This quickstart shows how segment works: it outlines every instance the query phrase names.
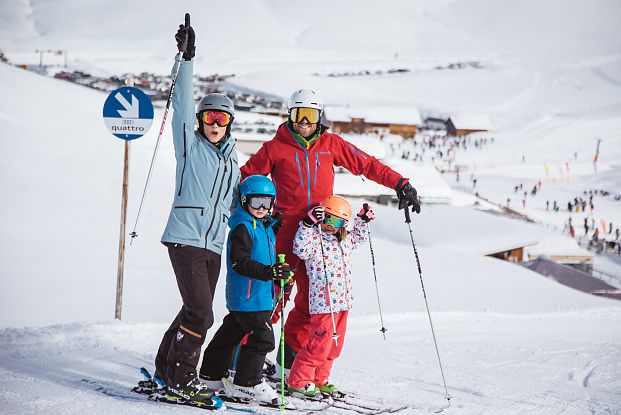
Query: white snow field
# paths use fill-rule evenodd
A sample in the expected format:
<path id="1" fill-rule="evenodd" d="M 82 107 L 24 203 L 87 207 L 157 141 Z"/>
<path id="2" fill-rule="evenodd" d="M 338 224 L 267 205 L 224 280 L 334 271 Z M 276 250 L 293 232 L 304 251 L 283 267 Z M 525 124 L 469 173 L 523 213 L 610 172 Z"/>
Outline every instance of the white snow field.
<path id="1" fill-rule="evenodd" d="M 536 241 L 542 246 L 581 251 L 561 230 L 569 214 L 546 211 L 545 200 L 558 200 L 561 205 L 588 189 L 604 189 L 621 195 L 621 3 L 615 0 L 573 1 L 446 0 L 402 1 L 319 1 L 303 5 L 283 0 L 207 2 L 19 0 L 0 3 L 0 49 L 12 63 L 38 63 L 37 49 L 68 49 L 69 67 L 103 75 L 145 70 L 167 73 L 176 51 L 172 35 L 188 10 L 197 33 L 197 73 L 235 73 L 234 83 L 285 97 L 296 87 L 317 88 L 329 104 L 364 112 L 377 107 L 412 108 L 443 114 L 473 113 L 489 115 L 494 142 L 481 149 L 456 152 L 455 164 L 463 170 L 460 184 L 452 174 L 438 175 L 428 156 L 422 164 L 400 160 L 365 138 L 361 145 L 383 154 L 387 163 L 409 177 L 424 197 L 447 199 L 448 205 L 424 204 L 422 214 L 413 216 L 412 228 L 452 405 L 445 414 L 621 414 L 621 302 L 576 291 L 519 266 L 484 256 L 496 249 Z M 174 159 L 167 125 L 133 246 L 127 246 L 122 321 L 113 321 L 124 143 L 107 132 L 101 116 L 106 94 L 0 63 L 0 165 L 2 262 L 0 300 L 0 414 L 197 414 L 197 409 L 150 402 L 127 391 L 140 379 L 139 367 L 151 368 L 160 338 L 181 305 L 170 263 L 159 240 L 168 215 L 174 183 Z M 353 257 L 356 295 L 342 356 L 335 364 L 332 380 L 343 388 L 411 407 L 400 413 L 428 414 L 446 402 L 408 228 L 399 210 L 376 205 L 377 220 L 370 225 L 387 340 L 383 340 L 369 249 L 363 246 Z M 150 133 L 131 143 L 128 232 L 132 230 L 162 116 L 158 108 Z M 529 223 L 486 212 L 475 206 L 474 191 L 500 205 L 511 196 L 513 208 L 548 226 Z M 586 217 L 621 225 L 621 202 L 597 196 L 595 211 Z M 362 196 L 377 193 L 375 184 L 347 175 L 339 175 L 336 190 Z M 512 190 L 519 182 L 530 188 L 542 179 L 542 191 L 523 208 Z M 373 76 L 331 77 L 326 74 L 406 68 L 411 72 Z M 621 277 L 621 261 L 597 255 L 595 262 L 606 272 Z M 217 325 L 225 314 L 223 272 L 214 307 Z M 603 139 L 600 160 L 594 167 L 595 138 Z M 461 62 L 477 63 L 462 69 L 433 69 Z M 477 178 L 476 190 L 468 180 L 471 174 Z M 585 215 L 572 217 L 579 227 Z M 334 409 L 329 414 L 354 414 Z"/>

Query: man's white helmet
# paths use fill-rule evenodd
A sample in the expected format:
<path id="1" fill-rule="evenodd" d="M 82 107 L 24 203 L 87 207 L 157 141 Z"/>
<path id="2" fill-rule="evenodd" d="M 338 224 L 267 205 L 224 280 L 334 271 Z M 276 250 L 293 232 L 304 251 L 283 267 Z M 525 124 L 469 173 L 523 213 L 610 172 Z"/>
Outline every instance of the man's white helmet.
<path id="1" fill-rule="evenodd" d="M 321 97 L 318 93 L 313 90 L 305 89 L 301 89 L 294 91 L 289 100 L 288 105 L 288 110 L 291 110 L 293 108 L 314 108 L 323 111 L 323 101 Z"/>

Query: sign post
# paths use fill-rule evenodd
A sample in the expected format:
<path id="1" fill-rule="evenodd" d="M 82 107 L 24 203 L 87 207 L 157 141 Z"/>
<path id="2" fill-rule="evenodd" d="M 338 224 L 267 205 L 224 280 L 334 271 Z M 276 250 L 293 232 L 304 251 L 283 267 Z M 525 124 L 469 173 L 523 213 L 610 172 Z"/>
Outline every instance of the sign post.
<path id="1" fill-rule="evenodd" d="M 132 87 L 122 87 L 109 94 L 104 104 L 103 111 L 104 122 L 110 132 L 115 136 L 124 140 L 124 163 L 121 208 L 121 218 L 119 243 L 115 311 L 115 319 L 121 320 L 125 243 L 128 185 L 130 141 L 138 138 L 145 134 L 151 126 L 154 114 L 153 108 L 150 98 L 139 89 Z"/>

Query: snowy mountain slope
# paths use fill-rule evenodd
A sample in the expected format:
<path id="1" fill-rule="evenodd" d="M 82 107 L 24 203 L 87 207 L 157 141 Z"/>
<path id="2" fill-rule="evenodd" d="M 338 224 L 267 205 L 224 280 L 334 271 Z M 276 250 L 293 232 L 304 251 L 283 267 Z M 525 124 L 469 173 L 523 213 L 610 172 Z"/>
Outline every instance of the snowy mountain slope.
<path id="1" fill-rule="evenodd" d="M 612 414 L 621 411 L 619 373 L 621 354 L 618 327 L 620 319 L 619 308 L 598 310 L 524 315 L 481 313 L 434 313 L 434 319 L 452 405 L 446 414 L 551 414 Z M 0 329 L 0 404 L 5 414 L 111 414 L 197 414 L 195 409 L 150 402 L 128 391 L 140 376 L 138 370 L 143 365 L 150 367 L 159 337 L 168 325 L 115 323 L 62 324 L 38 329 Z M 403 413 L 410 415 L 426 414 L 446 402 L 426 317 L 423 313 L 386 313 L 386 341 L 379 332 L 378 316 L 351 319 L 342 358 L 335 363 L 333 380 L 344 388 L 377 397 L 391 403 L 410 404 L 413 408 Z M 384 387 L 378 389 L 379 379 Z"/>
<path id="2" fill-rule="evenodd" d="M 2 318 L 5 325 L 46 324 L 66 321 L 108 319 L 113 311 L 122 167 L 122 142 L 107 132 L 100 117 L 104 94 L 46 78 L 3 65 L 0 69 L 15 103 L 8 101 L 0 104 L 0 113 L 13 122 L 2 123 L 3 187 L 17 196 L 19 203 L 2 205 L 2 216 L 12 218 L 13 225 L 1 228 L 3 240 L 10 241 L 3 253 L 5 288 L 2 292 Z M 466 273 L 471 278 L 481 279 L 480 285 L 494 287 L 497 281 L 494 274 L 507 274 L 503 269 L 516 269 L 510 274 L 518 286 L 529 271 L 498 261 L 480 258 L 481 249 L 455 263 L 445 263 L 441 258 L 447 255 L 455 256 L 464 246 L 485 245 L 496 247 L 499 235 L 492 233 L 469 233 L 466 229 L 484 228 L 495 221 L 514 228 L 513 235 L 532 233 L 530 225 L 474 214 L 473 218 L 456 208 L 427 207 L 424 215 L 415 218 L 414 227 L 420 246 L 425 269 L 434 267 L 434 263 L 448 265 L 430 276 L 433 289 L 439 292 L 438 304 L 446 310 L 483 309 L 506 310 L 532 310 L 531 304 L 508 292 L 507 296 L 518 301 L 505 301 L 502 295 L 486 302 L 483 295 L 472 293 L 466 302 L 451 295 L 455 275 Z M 175 284 L 165 250 L 159 242 L 169 209 L 174 163 L 169 134 L 165 134 L 138 230 L 139 237 L 127 248 L 126 261 L 124 316 L 129 321 L 166 321 L 179 306 Z M 387 275 L 400 275 L 407 267 L 414 271 L 408 229 L 401 223 L 403 214 L 393 209 L 378 207 L 377 242 L 378 265 Z M 150 133 L 132 143 L 128 227 L 132 230 L 158 127 L 153 127 Z M 538 305 L 533 309 L 540 310 L 571 306 L 604 304 L 610 301 L 584 295 L 535 276 L 531 285 L 522 285 L 526 292 L 536 292 L 555 301 Z M 360 280 L 370 282 L 372 277 L 367 252 L 360 252 Z M 48 109 L 33 122 L 28 106 L 33 101 Z M 396 311 L 412 310 L 410 301 L 395 301 Z M 464 230 L 455 229 L 447 218 L 458 215 Z M 388 292 L 402 293 L 400 282 L 391 286 Z M 416 278 L 410 278 L 408 284 L 411 292 L 416 292 Z M 25 313 L 24 309 L 46 309 L 46 313 Z M 382 239 L 397 242 L 400 246 L 382 245 Z M 218 310 L 223 311 L 223 294 L 215 305 Z M 8 137 L 30 137 L 26 140 L 12 140 Z M 482 272 L 488 265 L 497 272 Z"/>
<path id="3" fill-rule="evenodd" d="M 457 161 L 479 176 L 480 192 L 502 203 L 517 181 L 536 182 L 548 162 L 553 172 L 544 184 L 545 197 L 567 197 L 592 186 L 621 190 L 619 121 L 621 70 L 619 3 L 613 0 L 536 2 L 443 0 L 371 2 L 318 0 L 311 14 L 292 1 L 222 2 L 216 10 L 207 2 L 94 2 L 24 0 L 0 3 L 0 49 L 14 62 L 39 62 L 35 49 L 68 49 L 70 66 L 104 74 L 149 70 L 168 73 L 174 52 L 173 31 L 188 9 L 197 30 L 197 70 L 202 73 L 236 73 L 235 83 L 283 96 L 299 86 L 318 88 L 329 104 L 357 107 L 418 107 L 444 114 L 463 112 L 487 113 L 492 119 L 496 143 L 478 151 L 459 152 Z M 0 64 L 3 97 L 0 101 L 0 184 L 3 191 L 0 262 L 0 412 L 13 414 L 34 413 L 196 413 L 192 410 L 108 396 L 103 390 L 124 394 L 138 379 L 138 367 L 151 364 L 160 337 L 180 304 L 169 260 L 159 240 L 168 212 L 173 186 L 174 158 L 166 129 L 136 239 L 127 252 L 122 323 L 113 321 L 123 143 L 106 132 L 101 117 L 104 94 Z M 621 412 L 619 302 L 574 291 L 514 265 L 482 256 L 488 246 L 560 235 L 523 223 L 495 217 L 467 207 L 426 205 L 412 223 L 453 407 L 447 414 L 609 414 Z M 333 378 L 341 387 L 415 405 L 411 413 L 427 413 L 445 401 L 408 231 L 401 212 L 377 206 L 377 221 L 371 225 L 387 339 L 382 340 L 369 252 L 365 246 L 354 255 L 356 297 L 342 358 L 336 362 Z M 151 133 L 132 143 L 128 229 L 132 227 L 162 114 L 157 110 Z M 408 73 L 367 77 L 327 77 L 330 72 L 407 68 Z M 561 183 L 557 168 L 579 151 L 570 183 Z M 534 199 L 532 213 L 562 227 L 562 219 L 544 211 L 542 199 Z M 593 137 L 604 138 L 598 173 L 592 172 Z M 216 322 L 225 314 L 223 284 L 219 284 L 215 306 Z M 478 62 L 482 68 L 433 69 L 457 62 Z M 598 208 L 613 217 L 618 205 L 599 202 Z M 455 190 L 449 193 L 463 205 L 473 198 Z M 43 62 L 61 61 L 46 54 Z M 612 261 L 606 269 L 619 269 Z"/>

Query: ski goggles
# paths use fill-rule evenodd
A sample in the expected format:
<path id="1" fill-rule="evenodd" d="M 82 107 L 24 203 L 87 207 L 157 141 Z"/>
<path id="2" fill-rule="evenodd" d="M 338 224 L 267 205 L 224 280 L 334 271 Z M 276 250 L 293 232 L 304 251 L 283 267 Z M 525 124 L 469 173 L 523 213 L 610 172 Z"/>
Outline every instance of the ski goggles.
<path id="1" fill-rule="evenodd" d="M 231 121 L 231 116 L 229 113 L 221 111 L 203 111 L 200 115 L 202 120 L 204 124 L 213 125 L 217 123 L 220 127 L 224 127 L 228 125 Z"/>
<path id="2" fill-rule="evenodd" d="M 292 122 L 297 123 L 302 122 L 302 120 L 306 118 L 309 123 L 314 124 L 319 122 L 321 114 L 320 110 L 313 108 L 307 108 L 301 107 L 303 108 L 292 108 L 290 111 L 290 118 Z"/>
<path id="3" fill-rule="evenodd" d="M 322 222 L 323 224 L 327 225 L 331 225 L 332 227 L 337 229 L 345 226 L 347 222 L 345 219 L 338 218 L 338 217 L 327 214 L 326 213 Z"/>
<path id="4" fill-rule="evenodd" d="M 271 209 L 274 203 L 274 197 L 270 196 L 263 196 L 265 195 L 259 196 L 249 195 L 246 199 L 246 205 L 254 209 L 260 209 L 262 208 L 267 210 Z"/>

